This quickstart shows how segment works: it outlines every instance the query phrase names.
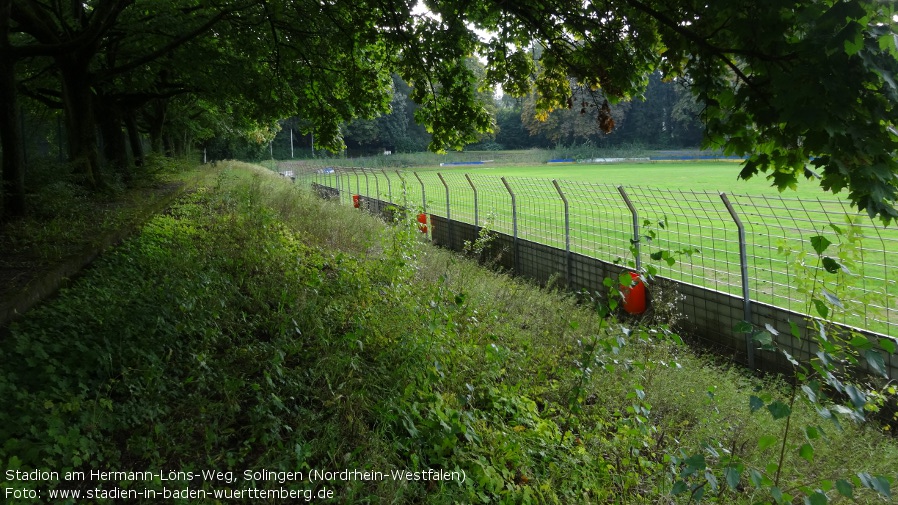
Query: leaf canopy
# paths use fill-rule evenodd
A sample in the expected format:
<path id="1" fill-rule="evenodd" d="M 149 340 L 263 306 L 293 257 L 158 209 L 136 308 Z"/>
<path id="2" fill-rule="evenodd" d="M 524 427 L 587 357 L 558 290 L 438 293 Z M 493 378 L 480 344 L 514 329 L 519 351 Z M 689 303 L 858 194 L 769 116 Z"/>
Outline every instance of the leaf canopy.
<path id="1" fill-rule="evenodd" d="M 689 85 L 706 128 L 705 145 L 747 157 L 739 177 L 766 176 L 780 191 L 795 186 L 801 177 L 816 179 L 825 191 L 845 192 L 856 207 L 886 222 L 898 217 L 898 128 L 898 53 L 895 3 L 869 0 L 680 0 L 609 0 L 594 2 L 567 0 L 474 1 L 424 0 L 427 11 L 416 10 L 417 0 L 264 0 L 172 0 L 93 0 L 69 3 L 11 0 L 10 17 L 3 24 L 2 50 L 7 62 L 18 63 L 20 89 L 50 103 L 61 95 L 45 82 L 54 76 L 83 75 L 93 93 L 136 109 L 151 100 L 186 95 L 215 117 L 239 114 L 250 131 L 292 114 L 305 117 L 318 145 L 335 149 L 342 147 L 340 124 L 355 117 L 371 118 L 390 110 L 394 73 L 412 85 L 417 118 L 432 134 L 432 151 L 459 148 L 494 128 L 494 120 L 483 102 L 485 89 L 497 86 L 515 97 L 534 93 L 534 115 L 544 117 L 553 110 L 573 107 L 571 82 L 613 104 L 643 95 L 653 72 Z M 474 55 L 486 63 L 481 75 L 466 62 Z M 601 127 L 611 128 L 607 104 Z"/>

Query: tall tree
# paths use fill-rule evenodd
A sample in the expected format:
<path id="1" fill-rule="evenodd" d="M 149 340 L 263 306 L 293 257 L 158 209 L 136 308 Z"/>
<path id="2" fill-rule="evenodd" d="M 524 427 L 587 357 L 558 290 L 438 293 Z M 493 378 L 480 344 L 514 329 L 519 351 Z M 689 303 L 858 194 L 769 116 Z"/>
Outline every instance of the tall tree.
<path id="1" fill-rule="evenodd" d="M 539 109 L 540 96 L 536 94 L 529 95 L 524 101 L 521 117 L 524 127 L 533 135 L 542 135 L 554 145 L 570 145 L 592 140 L 599 142 L 605 141 L 607 136 L 615 129 L 615 125 L 624 121 L 629 109 L 629 102 L 619 102 L 611 105 L 603 93 L 572 83 L 570 96 L 566 107 L 549 111 Z"/>
<path id="2" fill-rule="evenodd" d="M 504 94 L 498 101 L 498 105 L 496 119 L 497 125 L 496 142 L 507 149 L 520 149 L 532 147 L 545 147 L 534 143 L 524 126 L 522 120 L 523 104 L 522 100 Z"/>

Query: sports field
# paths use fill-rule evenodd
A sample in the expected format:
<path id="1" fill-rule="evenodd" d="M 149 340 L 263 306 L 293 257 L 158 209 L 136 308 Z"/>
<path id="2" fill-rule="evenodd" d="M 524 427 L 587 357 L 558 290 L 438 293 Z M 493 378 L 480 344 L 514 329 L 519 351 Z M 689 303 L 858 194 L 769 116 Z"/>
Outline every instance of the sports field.
<path id="1" fill-rule="evenodd" d="M 429 167 L 415 170 L 419 172 L 464 173 L 496 176 L 567 180 L 629 186 L 650 186 L 693 191 L 723 191 L 730 193 L 775 195 L 781 193 L 761 174 L 749 180 L 737 179 L 742 165 L 737 162 L 654 162 L 638 163 L 623 163 L 593 164 L 582 163 L 560 164 L 547 164 L 528 166 L 494 166 L 490 164 L 462 166 Z M 836 199 L 832 194 L 823 192 L 816 181 L 802 178 L 797 186 L 797 190 L 788 189 L 781 194 L 786 197 Z"/>
<path id="2" fill-rule="evenodd" d="M 898 259 L 898 234 L 893 227 L 886 229 L 850 207 L 844 199 L 821 190 L 815 180 L 801 179 L 795 190 L 777 191 L 762 175 L 748 181 L 738 180 L 739 162 L 660 162 L 656 163 L 554 164 L 523 166 L 478 165 L 433 167 L 404 171 L 356 171 L 322 182 L 362 195 L 392 200 L 465 222 L 483 224 L 498 232 L 513 234 L 515 214 L 518 237 L 565 249 L 564 203 L 558 190 L 568 199 L 570 250 L 608 261 L 631 261 L 632 215 L 617 187 L 622 185 L 638 213 L 642 262 L 658 266 L 663 276 L 741 296 L 742 286 L 737 227 L 719 194 L 724 191 L 745 227 L 751 299 L 806 313 L 810 305 L 806 292 L 815 287 L 807 283 L 817 279 L 817 299 L 822 287 L 845 300 L 846 311 L 836 310 L 836 320 L 895 336 L 898 332 L 898 304 L 895 300 Z M 813 236 L 823 236 L 833 243 L 825 252 L 847 268 L 835 274 L 823 274 L 810 241 Z M 675 263 L 649 258 L 665 251 L 671 252 Z M 509 187 L 515 195 L 514 213 Z"/>

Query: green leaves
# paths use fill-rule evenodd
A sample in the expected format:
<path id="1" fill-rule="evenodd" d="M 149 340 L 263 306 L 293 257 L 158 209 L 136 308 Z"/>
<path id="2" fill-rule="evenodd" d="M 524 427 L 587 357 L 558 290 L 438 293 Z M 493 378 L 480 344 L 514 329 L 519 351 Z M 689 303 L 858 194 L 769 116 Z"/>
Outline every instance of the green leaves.
<path id="1" fill-rule="evenodd" d="M 853 498 L 853 488 L 852 484 L 847 481 L 843 479 L 838 479 L 835 484 L 835 488 L 839 494 L 850 499 Z"/>
<path id="2" fill-rule="evenodd" d="M 858 479 L 863 486 L 875 491 L 887 499 L 891 499 L 891 488 L 890 490 L 891 483 L 887 478 L 880 476 L 873 476 L 868 473 L 864 472 L 857 474 Z"/>
<path id="3" fill-rule="evenodd" d="M 827 495 L 819 491 L 815 491 L 815 492 L 809 495 L 806 501 L 807 505 L 827 505 L 829 502 Z"/>
<path id="4" fill-rule="evenodd" d="M 749 401 L 749 406 L 752 413 L 764 407 L 765 403 L 760 397 L 751 394 Z"/>
<path id="5" fill-rule="evenodd" d="M 762 451 L 777 444 L 779 441 L 778 437 L 771 435 L 762 435 L 758 440 L 758 449 Z"/>
<path id="6" fill-rule="evenodd" d="M 729 466 L 724 469 L 724 476 L 727 484 L 731 490 L 737 490 L 739 483 L 741 479 L 742 468 L 733 466 Z"/>
<path id="7" fill-rule="evenodd" d="M 790 406 L 782 402 L 777 400 L 767 405 L 768 410 L 774 419 L 781 419 L 789 416 L 792 412 Z"/>
<path id="8" fill-rule="evenodd" d="M 857 409 L 862 409 L 866 405 L 867 401 L 866 396 L 853 385 L 850 384 L 845 386 L 845 392 L 849 397 L 851 401 Z"/>
<path id="9" fill-rule="evenodd" d="M 829 314 L 829 309 L 827 305 L 823 301 L 816 298 L 812 298 L 812 302 L 819 316 L 824 319 L 827 319 Z"/>
<path id="10" fill-rule="evenodd" d="M 872 370 L 885 378 L 889 378 L 889 374 L 885 364 L 883 355 L 878 351 L 873 349 L 864 350 L 864 357 Z"/>
<path id="11" fill-rule="evenodd" d="M 823 295 L 827 302 L 834 306 L 844 310 L 845 307 L 841 300 L 833 293 L 829 291 L 825 289 L 821 289 Z"/>
<path id="12" fill-rule="evenodd" d="M 829 273 L 833 274 L 838 272 L 842 267 L 837 261 L 829 257 L 823 257 L 822 262 L 824 269 Z"/>
<path id="13" fill-rule="evenodd" d="M 814 454 L 814 448 L 808 443 L 804 443 L 799 449 L 799 456 L 804 459 L 810 463 L 813 462 Z"/>
<path id="14" fill-rule="evenodd" d="M 825 250 L 833 243 L 823 236 L 814 236 L 809 239 L 813 248 L 818 255 L 822 255 Z"/>

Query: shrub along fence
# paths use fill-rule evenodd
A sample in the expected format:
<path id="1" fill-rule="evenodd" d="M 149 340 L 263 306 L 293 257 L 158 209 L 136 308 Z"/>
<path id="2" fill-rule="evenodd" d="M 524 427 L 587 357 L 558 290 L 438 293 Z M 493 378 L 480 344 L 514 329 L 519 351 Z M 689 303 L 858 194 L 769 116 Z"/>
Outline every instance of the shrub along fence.
<path id="1" fill-rule="evenodd" d="M 829 320 L 868 338 L 874 347 L 885 349 L 885 367 L 893 378 L 898 370 L 898 357 L 892 352 L 898 332 L 898 306 L 894 297 L 898 262 L 898 231 L 883 228 L 836 200 L 814 200 L 635 187 L 556 180 L 501 177 L 452 171 L 405 172 L 333 167 L 307 171 L 299 176 L 323 195 L 379 213 L 392 208 L 412 209 L 429 214 L 431 239 L 438 245 L 457 250 L 475 241 L 484 229 L 491 232 L 490 253 L 498 264 L 518 275 L 576 290 L 601 291 L 604 277 L 617 278 L 623 268 L 639 269 L 651 265 L 659 279 L 670 281 L 679 294 L 677 310 L 685 317 L 682 330 L 720 349 L 752 368 L 781 370 L 790 366 L 780 353 L 760 350 L 752 336 L 759 328 L 774 329 L 776 344 L 798 359 L 808 361 L 817 350 L 811 339 L 789 336 L 790 320 L 813 332 L 807 316 L 826 313 Z M 755 329 L 749 331 L 742 321 L 751 322 Z"/>

